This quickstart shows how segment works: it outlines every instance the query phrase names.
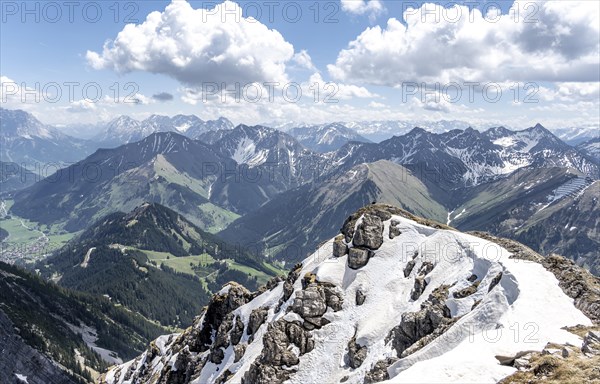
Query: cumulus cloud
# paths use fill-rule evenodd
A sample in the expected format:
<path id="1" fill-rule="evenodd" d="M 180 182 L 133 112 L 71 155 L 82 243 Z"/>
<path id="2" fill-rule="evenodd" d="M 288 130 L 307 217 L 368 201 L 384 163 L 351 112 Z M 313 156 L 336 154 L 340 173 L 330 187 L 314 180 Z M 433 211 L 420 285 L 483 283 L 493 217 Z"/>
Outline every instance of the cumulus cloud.
<path id="1" fill-rule="evenodd" d="M 160 102 L 172 101 L 174 98 L 175 97 L 171 94 L 167 92 L 160 92 L 160 93 L 152 95 L 152 98 Z"/>
<path id="2" fill-rule="evenodd" d="M 314 73 L 309 79 L 308 86 L 305 92 L 310 95 L 311 91 L 308 87 L 312 87 L 312 90 L 318 88 L 319 94 L 323 96 L 321 99 L 326 97 L 335 100 L 346 100 L 356 98 L 376 98 L 380 96 L 371 92 L 367 88 L 355 85 L 335 82 L 325 82 L 320 73 Z"/>
<path id="3" fill-rule="evenodd" d="M 538 81 L 563 82 L 598 81 L 599 50 L 600 3 L 591 1 L 571 2 L 554 1 L 536 3 L 515 3 L 508 13 L 502 15 L 492 7 L 485 16 L 477 9 L 470 11 L 467 6 L 455 5 L 447 9 L 439 5 L 425 4 L 417 9 L 407 9 L 403 14 L 406 25 L 395 18 L 390 18 L 384 28 L 377 26 L 366 29 L 339 54 L 335 63 L 328 66 L 329 72 L 335 80 L 359 82 L 378 85 L 396 86 L 409 81 L 447 82 L 454 81 Z M 532 13 L 531 4 L 536 6 Z"/>
<path id="4" fill-rule="evenodd" d="M 341 0 L 341 4 L 342 10 L 348 13 L 356 15 L 360 15 L 369 14 L 370 19 L 373 19 L 381 14 L 386 10 L 383 4 L 380 0 Z"/>
<path id="5" fill-rule="evenodd" d="M 244 18 L 240 7 L 234 2 L 226 1 L 210 9 L 193 9 L 186 0 L 174 0 L 161 12 L 151 12 L 144 22 L 138 25 L 132 24 L 126 25 L 113 41 L 106 42 L 101 53 L 88 50 L 86 57 L 90 66 L 96 69 L 110 69 L 120 73 L 135 71 L 144 71 L 167 75 L 187 85 L 197 86 L 205 82 L 244 83 L 278 81 L 283 82 L 287 81 L 286 65 L 294 56 L 294 47 L 286 41 L 278 31 L 270 29 L 253 18 Z"/>
<path id="6" fill-rule="evenodd" d="M 317 71 L 316 67 L 312 64 L 312 59 L 306 50 L 301 50 L 301 51 L 295 54 L 293 58 L 294 63 L 300 67 L 300 68 L 307 69 L 313 71 Z"/>

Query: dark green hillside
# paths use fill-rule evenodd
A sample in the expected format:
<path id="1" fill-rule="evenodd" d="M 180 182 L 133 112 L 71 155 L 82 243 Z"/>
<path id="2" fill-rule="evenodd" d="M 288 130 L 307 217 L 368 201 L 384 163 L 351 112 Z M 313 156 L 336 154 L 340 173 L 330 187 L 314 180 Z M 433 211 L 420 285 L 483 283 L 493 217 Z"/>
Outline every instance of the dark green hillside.
<path id="1" fill-rule="evenodd" d="M 71 291 L 57 286 L 19 268 L 0 262 L 0 311 L 5 313 L 18 330 L 18 334 L 25 343 L 68 369 L 76 380 L 90 381 L 90 370 L 103 371 L 109 364 L 95 350 L 84 342 L 80 333 L 84 328 L 93 329 L 97 336 L 95 346 L 112 351 L 123 360 L 131 358 L 142 351 L 146 343 L 166 330 L 141 317 L 115 305 L 105 298 Z M 85 361 L 85 366 L 81 366 L 76 362 L 76 349 Z"/>

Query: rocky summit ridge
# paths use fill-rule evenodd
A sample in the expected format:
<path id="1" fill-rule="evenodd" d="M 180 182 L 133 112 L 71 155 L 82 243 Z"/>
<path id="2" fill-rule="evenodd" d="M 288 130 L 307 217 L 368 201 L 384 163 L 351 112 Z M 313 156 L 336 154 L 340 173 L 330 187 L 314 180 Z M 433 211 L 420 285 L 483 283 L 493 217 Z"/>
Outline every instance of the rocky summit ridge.
<path id="1" fill-rule="evenodd" d="M 181 333 L 161 336 L 138 358 L 110 369 L 99 381 L 103 384 L 147 383 L 242 383 L 246 384 L 305 383 L 499 382 L 532 382 L 559 379 L 566 374 L 593 382 L 599 356 L 600 280 L 561 256 L 542 257 L 521 244 L 481 233 L 465 234 L 445 225 L 416 217 L 401 209 L 386 205 L 369 205 L 350 216 L 341 227 L 341 234 L 320 246 L 313 255 L 293 267 L 286 278 L 275 278 L 254 294 L 234 283 L 227 284 L 213 298 L 191 327 Z M 582 368 L 575 374 L 564 370 L 575 360 Z"/>

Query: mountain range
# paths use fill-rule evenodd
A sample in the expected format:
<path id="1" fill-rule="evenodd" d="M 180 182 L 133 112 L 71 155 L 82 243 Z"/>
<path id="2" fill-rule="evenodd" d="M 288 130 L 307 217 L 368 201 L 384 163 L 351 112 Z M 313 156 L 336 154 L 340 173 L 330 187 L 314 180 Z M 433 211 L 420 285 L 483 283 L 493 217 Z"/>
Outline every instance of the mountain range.
<path id="1" fill-rule="evenodd" d="M 285 131 L 263 126 L 231 125 L 222 119 L 209 124 L 193 116 L 154 116 L 141 122 L 125 117 L 115 119 L 111 133 L 83 143 L 107 143 L 82 159 L 44 174 L 21 162 L 1 161 L 2 249 L 12 249 L 9 261 L 18 261 L 19 252 L 37 252 L 22 265 L 35 271 L 36 277 L 13 266 L 0 265 L 7 296 L 1 296 L 0 321 L 15 357 L 3 362 L 2 369 L 37 380 L 28 358 L 41 361 L 41 374 L 66 382 L 87 382 L 110 364 L 119 363 L 100 380 L 104 383 L 157 380 L 180 382 L 244 381 L 248 383 L 311 382 L 317 375 L 339 382 L 378 382 L 393 378 L 437 380 L 418 366 L 431 363 L 450 373 L 455 371 L 445 363 L 460 358 L 438 338 L 453 334 L 463 318 L 482 324 L 489 313 L 526 320 L 535 313 L 514 309 L 555 307 L 566 316 L 547 326 L 555 330 L 579 322 L 585 329 L 598 319 L 597 280 L 578 266 L 600 274 L 599 163 L 595 139 L 570 146 L 539 124 L 518 132 L 499 126 L 480 131 L 468 127 L 436 133 L 418 127 L 375 144 L 341 124 L 296 127 Z M 17 141 L 35 137 L 35 147 L 67 139 L 25 113 L 3 110 L 7 133 Z M 477 370 L 499 379 L 512 373 L 524 351 L 519 343 L 496 350 L 483 343 L 475 348 L 488 354 Z M 581 339 L 554 330 L 543 336 L 580 357 Z M 26 329 L 42 329 L 37 336 L 10 328 L 28 316 L 44 319 L 40 311 L 56 314 L 50 322 L 29 322 Z M 320 343 L 330 323 L 339 331 L 341 345 Z M 363 317 L 363 310 L 389 320 L 374 326 L 352 320 Z M 135 357 L 150 339 L 168 331 L 178 335 L 159 337 L 141 357 L 121 366 L 123 360 Z M 533 366 L 553 349 L 541 345 L 525 364 Z M 56 307 L 33 308 L 40 301 L 56 301 L 66 308 L 64 322 Z M 370 302 L 369 297 L 396 297 L 394 303 Z M 64 340 L 57 350 L 44 349 L 43 343 Z M 540 298 L 538 288 L 554 293 L 535 307 Z M 447 261 L 437 259 L 441 248 L 453 253 Z M 286 279 L 281 277 L 282 267 L 295 265 Z M 114 328 L 105 329 L 100 324 L 116 317 Z M 119 342 L 112 335 L 131 332 Z M 496 318 L 494 326 L 510 327 Z M 50 242 L 61 247 L 45 251 Z M 573 263 L 552 254 L 568 256 Z M 495 257 L 485 254 L 492 246 Z"/>
<path id="2" fill-rule="evenodd" d="M 485 229 L 501 235 L 520 239 L 540 251 L 561 251 L 570 247 L 572 235 L 552 236 L 548 232 L 532 236 L 533 222 L 511 226 L 518 212 L 529 212 L 533 221 L 535 207 L 549 199 L 551 191 L 544 190 L 546 183 L 538 183 L 526 196 L 538 196 L 536 201 L 519 196 L 513 183 L 521 173 L 537 180 L 535 170 L 557 169 L 556 175 L 569 170 L 583 181 L 581 191 L 586 190 L 599 176 L 600 162 L 588 151 L 567 145 L 539 124 L 521 131 L 513 131 L 503 127 L 495 127 L 482 132 L 470 128 L 437 134 L 418 128 L 379 143 L 348 141 L 337 150 L 324 153 L 307 149 L 294 137 L 273 128 L 241 125 L 234 128 L 206 131 L 194 140 L 173 132 L 154 133 L 142 140 L 112 149 L 102 149 L 85 159 L 15 194 L 11 212 L 34 222 L 63 226 L 68 231 L 82 230 L 90 222 L 116 211 L 128 212 L 146 201 L 159 203 L 177 211 L 203 230 L 220 233 L 228 241 L 237 238 L 257 244 L 276 258 L 290 262 L 299 260 L 337 229 L 333 223 L 349 212 L 371 201 L 397 204 L 420 215 L 443 221 L 445 216 L 465 229 Z M 585 238 L 570 256 L 595 270 L 592 250 L 598 242 L 592 219 L 578 235 Z M 295 132 L 330 132 L 339 126 L 301 129 Z M 469 206 L 480 200 L 487 200 L 487 213 Z M 502 226 L 495 219 L 500 211 L 505 218 L 507 210 L 511 212 Z M 293 230 L 281 230 L 277 225 L 284 222 Z M 570 205 L 564 203 L 552 206 L 567 209 Z M 292 248 L 297 249 L 296 256 L 287 256 Z M 540 236 L 546 236 L 547 241 L 535 243 Z M 328 223 L 314 222 L 324 216 Z M 509 190 L 513 193 L 499 194 L 499 190 Z M 336 191 L 349 192 L 338 197 Z M 562 179 L 551 177 L 557 183 Z"/>
<path id="3" fill-rule="evenodd" d="M 93 151 L 93 147 L 89 142 L 66 135 L 55 128 L 42 123 L 32 115 L 22 110 L 11 110 L 0 108 L 0 161 L 15 163 L 22 167 L 32 170 L 39 174 L 45 174 L 53 172 L 69 163 L 77 161 L 88 155 Z"/>

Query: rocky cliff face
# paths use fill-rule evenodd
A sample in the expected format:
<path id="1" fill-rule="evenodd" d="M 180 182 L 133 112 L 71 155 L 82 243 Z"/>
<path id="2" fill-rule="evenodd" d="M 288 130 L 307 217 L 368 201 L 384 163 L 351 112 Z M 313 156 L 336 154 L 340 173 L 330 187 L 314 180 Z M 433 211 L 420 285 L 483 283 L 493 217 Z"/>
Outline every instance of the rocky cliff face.
<path id="1" fill-rule="evenodd" d="M 529 352 L 541 353 L 551 343 L 558 345 L 582 345 L 580 351 L 597 351 L 597 334 L 585 335 L 570 332 L 563 327 L 592 328 L 600 313 L 598 279 L 560 257 L 545 259 L 518 243 L 481 234 L 477 236 L 464 234 L 443 225 L 415 217 L 398 208 L 382 205 L 371 205 L 350 216 L 342 226 L 342 234 L 326 243 L 302 263 L 295 266 L 285 279 L 276 278 L 258 292 L 252 293 L 235 284 L 229 284 L 214 296 L 210 304 L 192 326 L 182 333 L 160 337 L 137 359 L 111 369 L 101 380 L 102 384 L 149 383 L 241 383 L 247 384 L 298 383 L 455 382 L 494 382 L 520 371 L 514 360 Z"/>
<path id="2" fill-rule="evenodd" d="M 18 329 L 0 309 L 0 371 L 1 383 L 12 384 L 76 384 L 67 374 L 48 358 L 33 348 L 26 344 L 18 334 Z"/>

